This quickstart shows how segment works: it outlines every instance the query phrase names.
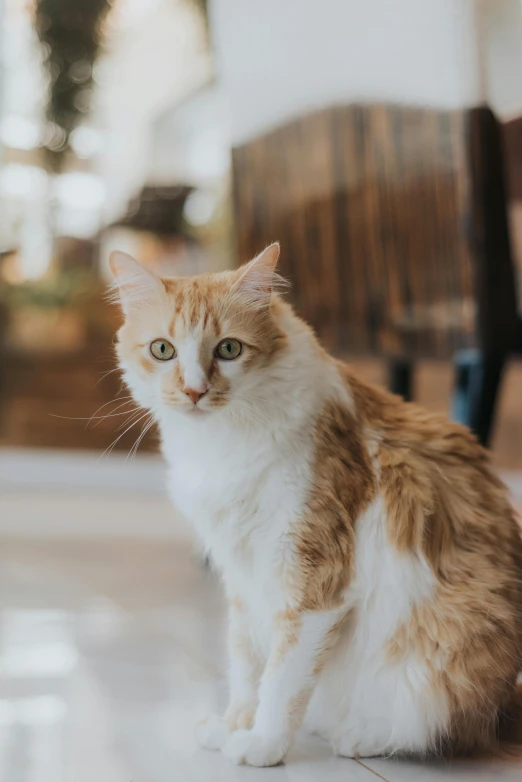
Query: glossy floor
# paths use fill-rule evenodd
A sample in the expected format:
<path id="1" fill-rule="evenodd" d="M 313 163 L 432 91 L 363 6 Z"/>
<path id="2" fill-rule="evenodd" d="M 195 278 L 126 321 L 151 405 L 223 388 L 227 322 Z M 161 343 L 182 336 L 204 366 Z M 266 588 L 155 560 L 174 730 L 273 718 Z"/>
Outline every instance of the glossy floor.
<path id="1" fill-rule="evenodd" d="M 223 603 L 217 582 L 201 563 L 154 483 L 156 472 L 151 467 L 150 480 L 116 489 L 92 491 L 92 486 L 28 488 L 0 478 L 0 782 L 220 782 L 258 780 L 332 781 L 337 780 L 408 782 L 460 779 L 522 780 L 522 756 L 505 759 L 426 764 L 380 760 L 359 762 L 331 757 L 330 749 L 318 740 L 302 735 L 283 766 L 264 770 L 234 767 L 220 755 L 197 750 L 193 740 L 193 724 L 203 713 L 221 707 L 224 697 Z M 151 534 L 124 538 L 122 530 L 136 531 L 139 518 L 145 531 L 152 516 L 158 521 Z M 171 535 L 163 534 L 171 519 Z M 65 465 L 60 480 L 67 483 Z M 142 478 L 149 467 L 142 465 Z"/>

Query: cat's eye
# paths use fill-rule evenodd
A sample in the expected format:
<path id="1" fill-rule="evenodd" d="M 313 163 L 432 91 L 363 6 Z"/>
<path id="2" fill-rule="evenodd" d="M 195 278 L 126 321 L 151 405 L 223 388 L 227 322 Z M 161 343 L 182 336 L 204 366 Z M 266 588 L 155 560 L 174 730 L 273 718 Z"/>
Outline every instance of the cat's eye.
<path id="1" fill-rule="evenodd" d="M 150 345 L 150 352 L 155 358 L 159 360 L 166 361 L 172 359 L 175 355 L 175 349 L 173 345 L 166 340 L 159 339 L 153 341 Z"/>
<path id="2" fill-rule="evenodd" d="M 242 344 L 239 340 L 228 338 L 221 341 L 216 348 L 215 352 L 217 357 L 224 360 L 233 360 L 239 357 L 242 351 Z"/>

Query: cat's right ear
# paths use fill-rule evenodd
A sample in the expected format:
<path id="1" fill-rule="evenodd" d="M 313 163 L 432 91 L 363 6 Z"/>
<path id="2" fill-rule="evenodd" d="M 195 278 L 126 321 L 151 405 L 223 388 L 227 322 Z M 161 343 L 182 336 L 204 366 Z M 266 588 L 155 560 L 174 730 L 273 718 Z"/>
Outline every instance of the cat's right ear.
<path id="1" fill-rule="evenodd" d="M 268 306 L 272 292 L 282 292 L 289 284 L 281 277 L 275 271 L 280 251 L 279 243 L 272 244 L 248 263 L 240 267 L 236 273 L 236 279 L 232 287 L 242 298 L 244 303 L 256 308 L 262 308 Z"/>
<path id="2" fill-rule="evenodd" d="M 109 264 L 114 277 L 111 287 L 112 293 L 112 300 L 119 302 L 125 314 L 128 314 L 131 309 L 138 308 L 144 305 L 155 303 L 165 290 L 160 279 L 146 269 L 132 257 L 124 252 L 115 251 L 110 254 Z"/>

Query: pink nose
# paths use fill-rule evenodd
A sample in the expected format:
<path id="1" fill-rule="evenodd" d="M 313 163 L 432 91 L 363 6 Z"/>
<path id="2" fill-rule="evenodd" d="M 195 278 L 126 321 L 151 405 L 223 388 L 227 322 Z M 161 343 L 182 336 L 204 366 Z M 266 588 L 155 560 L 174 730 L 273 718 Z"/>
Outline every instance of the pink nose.
<path id="1" fill-rule="evenodd" d="M 199 401 L 202 396 L 206 393 L 206 390 L 200 391 L 190 387 L 184 387 L 183 391 L 191 400 L 195 405 Z"/>

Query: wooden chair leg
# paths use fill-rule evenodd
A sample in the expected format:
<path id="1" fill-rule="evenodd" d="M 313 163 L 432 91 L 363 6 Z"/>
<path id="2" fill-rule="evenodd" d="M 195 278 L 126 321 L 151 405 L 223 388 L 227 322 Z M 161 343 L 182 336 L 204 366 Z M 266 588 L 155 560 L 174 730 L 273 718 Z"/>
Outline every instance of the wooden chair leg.
<path id="1" fill-rule="evenodd" d="M 388 366 L 388 387 L 391 392 L 400 395 L 407 401 L 411 401 L 413 397 L 413 383 L 414 367 L 413 362 L 402 359 L 390 359 Z"/>
<path id="2" fill-rule="evenodd" d="M 455 384 L 452 408 L 452 415 L 455 420 L 468 426 L 474 431 L 483 446 L 489 446 L 492 433 L 497 400 L 506 359 L 504 355 L 487 355 L 477 351 L 467 351 L 458 355 L 455 360 Z"/>

